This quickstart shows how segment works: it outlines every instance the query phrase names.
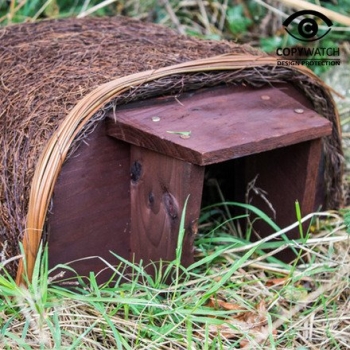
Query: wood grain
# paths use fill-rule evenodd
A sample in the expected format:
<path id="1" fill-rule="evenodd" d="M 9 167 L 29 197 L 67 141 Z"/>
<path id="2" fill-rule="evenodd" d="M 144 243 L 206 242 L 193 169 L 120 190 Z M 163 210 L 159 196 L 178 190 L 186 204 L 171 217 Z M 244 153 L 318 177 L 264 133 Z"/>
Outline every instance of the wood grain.
<path id="1" fill-rule="evenodd" d="M 185 226 L 186 232 L 183 244 L 182 263 L 186 266 L 193 262 L 193 242 L 199 215 L 203 185 L 204 168 L 185 162 L 136 146 L 131 146 L 131 167 L 131 259 L 137 262 L 143 261 L 144 265 L 162 260 L 166 262 L 171 261 L 175 258 L 175 252 L 177 244 L 181 217 L 187 196 L 188 200 L 185 216 Z M 154 275 L 154 268 L 150 265 L 147 271 Z"/>
<path id="2" fill-rule="evenodd" d="M 107 260 L 112 264 L 118 264 L 117 259 L 112 256 L 110 251 L 128 259 L 130 251 L 130 204 L 129 181 L 129 145 L 111 138 L 105 135 L 105 126 L 103 122 L 97 128 L 79 148 L 76 154 L 64 164 L 54 190 L 53 204 L 48 216 L 49 234 L 48 240 L 49 246 L 49 264 L 51 269 L 57 264 L 90 257 L 95 258 L 74 262 L 72 266 L 80 276 L 88 276 L 90 271 L 98 272 L 106 266 L 97 256 Z M 104 281 L 110 277 L 112 273 L 110 270 L 99 276 L 99 281 Z"/>
<path id="3" fill-rule="evenodd" d="M 121 140 L 199 165 L 206 165 L 278 148 L 329 135 L 332 127 L 331 123 L 303 104 L 303 100 L 298 92 L 291 86 L 275 87 L 268 86 L 259 89 L 241 86 L 218 87 L 184 94 L 179 97 L 157 98 L 130 104 L 117 110 L 109 115 L 108 128 L 108 134 Z M 190 138 L 184 139 L 177 133 L 168 132 L 191 132 Z M 299 95 L 301 102 L 294 98 Z"/>

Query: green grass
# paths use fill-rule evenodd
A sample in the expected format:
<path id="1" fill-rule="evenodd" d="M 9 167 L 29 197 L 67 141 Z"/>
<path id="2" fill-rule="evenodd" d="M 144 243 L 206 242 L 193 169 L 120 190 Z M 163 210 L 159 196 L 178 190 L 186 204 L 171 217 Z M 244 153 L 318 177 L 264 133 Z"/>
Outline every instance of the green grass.
<path id="1" fill-rule="evenodd" d="M 269 223 L 278 241 L 271 242 L 271 237 L 255 242 L 248 241 L 253 229 L 249 226 L 246 232 L 239 230 L 238 219 L 229 216 L 229 208 L 240 203 L 223 203 L 203 210 L 196 242 L 196 258 L 194 264 L 185 269 L 180 263 L 183 231 L 183 224 L 180 230 L 175 260 L 167 263 L 165 268 L 159 269 L 153 278 L 146 274 L 144 266 L 125 261 L 119 266 L 106 265 L 114 276 L 114 284 L 99 286 L 94 273 L 68 290 L 57 285 L 57 269 L 48 270 L 48 249 L 43 248 L 35 267 L 33 279 L 28 288 L 18 287 L 6 271 L 7 261 L 2 261 L 0 268 L 0 349 L 233 349 L 237 348 L 258 349 L 350 349 L 349 285 L 350 257 L 349 252 L 350 211 L 346 209 L 338 213 L 317 213 L 310 229 L 305 233 L 300 225 L 303 220 L 296 206 L 296 223 L 291 227 L 280 229 L 263 213 L 254 207 L 246 206 L 247 214 L 254 212 L 260 219 Z M 240 42 L 247 42 L 271 52 L 282 42 L 289 45 L 284 34 L 277 30 L 278 16 L 272 14 L 258 1 L 230 2 L 225 9 L 225 1 L 166 1 L 162 4 L 157 1 L 117 1 L 113 2 L 84 0 L 9 1 L 0 0 L 0 26 L 40 19 L 84 15 L 89 13 L 99 16 L 121 14 L 170 26 L 181 32 L 203 38 L 219 39 L 223 38 Z M 272 254 L 286 247 L 299 250 L 299 263 L 288 265 L 274 258 Z M 332 3 L 321 3 L 336 11 L 349 15 L 350 1 L 339 0 L 337 7 Z M 335 31 L 324 45 L 344 45 L 347 35 Z M 301 229 L 302 239 L 289 241 L 285 235 L 292 227 Z M 270 14 L 269 26 L 262 24 Z M 305 255 L 309 258 L 307 263 L 300 260 Z M 126 268 L 133 273 L 126 278 Z M 58 266 L 69 271 L 69 266 Z M 167 284 L 170 275 L 173 282 Z"/>
<path id="2" fill-rule="evenodd" d="M 221 349 L 233 349 L 245 346 L 252 349 L 287 349 L 308 348 L 309 344 L 324 349 L 345 349 L 350 340 L 348 325 L 350 318 L 346 311 L 350 265 L 348 238 L 342 218 L 335 214 L 318 212 L 317 217 L 329 220 L 326 227 L 308 240 L 293 241 L 283 240 L 272 244 L 269 238 L 253 243 L 231 235 L 226 214 L 222 208 L 240 205 L 255 213 L 277 230 L 274 236 L 281 237 L 293 227 L 299 227 L 298 220 L 291 227 L 281 230 L 263 213 L 253 207 L 235 203 L 226 203 L 203 210 L 200 232 L 196 240 L 196 262 L 186 269 L 180 264 L 184 216 L 180 230 L 176 259 L 158 272 L 154 278 L 146 274 L 143 266 L 126 261 L 118 267 L 108 266 L 114 274 L 115 284 L 98 286 L 95 275 L 91 273 L 87 282 L 82 281 L 69 290 L 61 287 L 48 275 L 55 275 L 55 270 L 49 272 L 47 262 L 47 249 L 43 249 L 40 260 L 36 263 L 32 281 L 27 288 L 18 287 L 6 272 L 6 265 L 0 277 L 0 325 L 0 348 L 7 349 Z M 275 252 L 285 246 L 294 246 L 309 255 L 310 264 L 287 265 L 263 252 L 260 248 L 272 248 Z M 132 277 L 125 278 L 126 267 L 132 270 Z M 235 225 L 238 218 L 228 218 Z M 167 284 L 170 275 L 173 282 Z"/>

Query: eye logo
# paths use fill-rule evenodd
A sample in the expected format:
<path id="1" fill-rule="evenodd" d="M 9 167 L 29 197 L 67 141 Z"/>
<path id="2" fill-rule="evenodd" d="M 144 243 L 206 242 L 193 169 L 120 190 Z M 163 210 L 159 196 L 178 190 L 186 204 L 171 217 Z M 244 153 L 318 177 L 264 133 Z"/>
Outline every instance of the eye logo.
<path id="1" fill-rule="evenodd" d="M 330 27 L 333 25 L 332 21 L 323 14 L 317 11 L 311 10 L 303 10 L 295 13 L 288 17 L 283 23 L 283 25 L 288 33 L 290 35 L 294 38 L 300 41 L 310 42 L 319 40 L 329 33 L 331 29 Z M 318 24 L 315 18 L 311 18 L 307 17 L 302 19 L 298 24 L 297 30 L 301 38 L 295 35 L 289 30 L 287 28 L 296 18 L 300 16 L 304 16 L 305 15 L 313 15 L 314 17 L 322 19 L 328 27 L 328 29 L 322 36 L 314 38 L 317 34 L 319 29 Z"/>

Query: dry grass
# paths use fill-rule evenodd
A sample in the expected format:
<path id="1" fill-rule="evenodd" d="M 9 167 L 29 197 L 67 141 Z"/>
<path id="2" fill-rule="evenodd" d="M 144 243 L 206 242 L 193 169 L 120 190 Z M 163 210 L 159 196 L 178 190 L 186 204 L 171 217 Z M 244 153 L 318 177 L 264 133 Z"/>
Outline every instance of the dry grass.
<path id="1" fill-rule="evenodd" d="M 350 268 L 349 235 L 340 214 L 328 213 L 329 217 L 320 216 L 324 221 L 316 221 L 309 239 L 305 241 L 281 243 L 278 247 L 265 240 L 252 245 L 228 234 L 230 228 L 223 226 L 219 229 L 206 229 L 207 225 L 202 226 L 196 242 L 197 258 L 193 266 L 182 272 L 182 279 L 175 278 L 170 286 L 163 283 L 165 276 L 152 280 L 138 266 L 133 266 L 135 273 L 141 277 L 118 283 L 112 287 L 97 286 L 93 274 L 88 284 L 78 286 L 76 291 L 62 289 L 47 277 L 46 260 L 48 254 L 43 253 L 41 262 L 34 267 L 33 280 L 28 289 L 19 288 L 4 270 L 16 257 L 9 259 L 1 255 L 0 294 L 0 348 L 7 349 L 230 349 L 238 348 L 257 349 L 350 349 L 350 301 L 349 278 Z M 228 1 L 177 1 L 163 0 L 162 4 L 165 14 L 161 22 L 173 26 L 181 32 L 191 31 L 204 36 L 224 36 Z M 268 247 L 279 250 L 283 244 L 297 246 L 308 256 L 310 263 L 286 265 L 263 253 L 259 248 Z M 130 2 L 118 8 L 121 12 L 126 5 L 140 18 L 145 19 L 151 14 L 141 5 L 147 2 Z M 6 17 L 11 22 L 26 2 L 11 1 L 11 11 Z M 117 276 L 123 275 L 123 268 L 113 268 Z M 110 3 L 117 6 L 115 1 L 102 1 L 100 6 Z M 84 17 L 84 9 L 79 16 Z M 97 8 L 90 8 L 91 13 Z"/>
<path id="2" fill-rule="evenodd" d="M 56 286 L 53 280 L 47 278 L 44 253 L 42 264 L 36 266 L 32 282 L 28 290 L 19 288 L 8 278 L 0 278 L 0 290 L 3 298 L 0 310 L 2 325 L 0 344 L 3 349 L 21 348 L 26 349 L 222 349 L 244 348 L 255 349 L 348 349 L 350 344 L 349 283 L 350 266 L 349 241 L 342 218 L 335 214 L 320 213 L 322 229 L 318 230 L 313 226 L 314 233 L 307 242 L 287 242 L 274 249 L 279 250 L 286 245 L 298 247 L 308 256 L 310 263 L 286 265 L 262 253 L 260 248 L 271 244 L 267 239 L 250 245 L 228 234 L 228 225 L 207 229 L 208 224 L 204 224 L 197 239 L 197 261 L 186 270 L 178 269 L 180 278 L 174 278 L 171 286 L 163 283 L 167 276 L 157 276 L 154 280 L 144 273 L 142 267 L 132 266 L 137 277 L 126 281 L 123 268 L 113 268 L 117 276 L 125 277 L 111 287 L 98 287 L 92 274 L 89 283 L 77 286 L 75 290 L 65 290 Z"/>

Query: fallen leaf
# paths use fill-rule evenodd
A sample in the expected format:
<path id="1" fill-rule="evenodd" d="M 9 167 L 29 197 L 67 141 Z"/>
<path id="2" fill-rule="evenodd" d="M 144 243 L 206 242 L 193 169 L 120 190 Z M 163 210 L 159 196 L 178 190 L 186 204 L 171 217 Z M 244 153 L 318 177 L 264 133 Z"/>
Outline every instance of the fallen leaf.
<path id="1" fill-rule="evenodd" d="M 247 334 L 247 339 L 242 340 L 240 343 L 240 348 L 251 348 L 251 346 L 263 343 L 269 338 L 270 334 L 267 318 L 268 312 L 266 308 L 266 304 L 264 300 L 262 300 L 256 305 L 255 310 L 247 310 L 236 304 L 229 303 L 220 299 L 210 298 L 207 306 L 218 309 L 219 308 L 227 310 L 241 310 L 236 314 L 223 320 L 224 322 L 219 325 L 210 325 L 209 330 L 212 336 L 218 336 L 220 335 L 228 339 L 237 339 L 242 337 L 242 334 Z M 277 331 L 273 330 L 271 335 L 276 336 Z M 251 340 L 248 339 L 254 339 L 254 344 L 251 344 Z"/>
<path id="2" fill-rule="evenodd" d="M 226 310 L 244 310 L 241 306 L 237 304 L 233 304 L 216 298 L 210 298 L 208 302 L 207 306 L 215 309 L 219 309 L 220 308 Z"/>
<path id="3" fill-rule="evenodd" d="M 184 136 L 189 136 L 191 135 L 191 131 L 167 131 L 167 133 L 174 134 L 176 134 Z"/>
<path id="4" fill-rule="evenodd" d="M 269 287 L 278 285 L 282 285 L 286 283 L 285 282 L 289 279 L 286 277 L 282 277 L 284 278 L 278 278 L 270 279 L 264 284 Z"/>

